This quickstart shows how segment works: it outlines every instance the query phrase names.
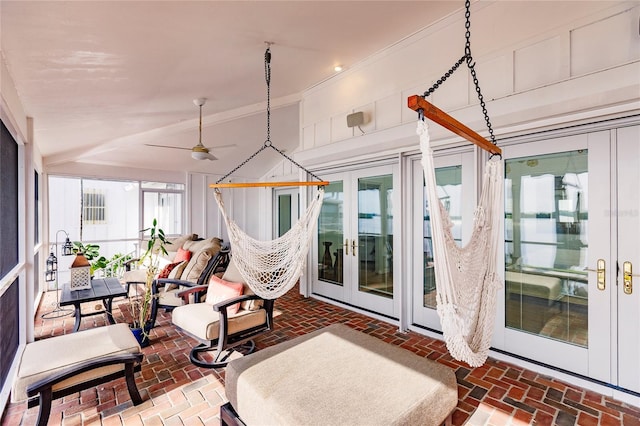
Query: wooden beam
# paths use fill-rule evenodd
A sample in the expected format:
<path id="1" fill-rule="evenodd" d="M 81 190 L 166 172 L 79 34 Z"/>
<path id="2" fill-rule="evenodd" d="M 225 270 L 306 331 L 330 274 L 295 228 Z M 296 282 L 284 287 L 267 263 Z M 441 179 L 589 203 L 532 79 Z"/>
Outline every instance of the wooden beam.
<path id="1" fill-rule="evenodd" d="M 502 154 L 502 149 L 490 142 L 472 130 L 432 104 L 427 101 L 421 96 L 417 95 L 413 95 L 408 98 L 408 107 L 415 111 L 423 110 L 424 116 L 476 145 L 492 154 Z"/>
<path id="2" fill-rule="evenodd" d="M 210 188 L 236 188 L 259 187 L 286 187 L 293 186 L 291 187 L 300 186 L 325 186 L 331 183 L 327 181 L 292 181 L 286 182 L 249 182 L 241 183 L 243 182 L 231 183 L 218 183 L 209 185 Z"/>

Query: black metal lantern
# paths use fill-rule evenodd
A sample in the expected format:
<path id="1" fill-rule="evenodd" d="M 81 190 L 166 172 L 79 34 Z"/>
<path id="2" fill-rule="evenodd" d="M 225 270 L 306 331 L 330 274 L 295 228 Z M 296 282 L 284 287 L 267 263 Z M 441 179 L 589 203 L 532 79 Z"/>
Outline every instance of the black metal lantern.
<path id="1" fill-rule="evenodd" d="M 68 256 L 73 254 L 73 245 L 70 240 L 68 236 L 67 235 L 66 240 L 62 247 L 62 255 L 64 256 Z"/>
<path id="2" fill-rule="evenodd" d="M 46 261 L 45 278 L 45 282 L 55 282 L 56 304 L 55 309 L 40 316 L 44 319 L 50 319 L 68 315 L 74 312 L 69 309 L 64 309 L 60 307 L 59 298 L 58 273 L 58 262 L 57 258 L 58 252 L 58 236 L 61 232 L 65 234 L 66 239 L 61 248 L 61 253 L 64 257 L 73 254 L 73 245 L 70 240 L 67 232 L 63 230 L 56 231 L 55 246 L 55 255 L 53 247 Z"/>
<path id="3" fill-rule="evenodd" d="M 56 279 L 57 271 L 57 259 L 53 252 L 50 252 L 50 254 L 46 261 L 45 280 L 47 282 L 52 282 Z"/>

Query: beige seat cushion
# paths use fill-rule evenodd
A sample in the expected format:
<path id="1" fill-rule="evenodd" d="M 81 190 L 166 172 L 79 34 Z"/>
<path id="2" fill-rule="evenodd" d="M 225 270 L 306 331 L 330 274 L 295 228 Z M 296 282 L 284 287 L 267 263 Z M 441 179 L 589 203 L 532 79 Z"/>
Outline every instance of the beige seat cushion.
<path id="1" fill-rule="evenodd" d="M 217 249 L 214 254 L 216 254 L 220 249 L 222 244 L 222 240 L 216 237 L 205 239 L 198 241 L 188 241 L 184 243 L 183 248 L 190 251 L 195 254 L 200 251 L 208 248 L 213 247 Z"/>
<path id="2" fill-rule="evenodd" d="M 454 371 L 448 367 L 340 324 L 336 324 L 304 336 L 259 351 L 229 362 L 225 375 L 225 394 L 240 417 L 247 425 L 367 425 L 441 425 L 458 403 L 457 385 Z"/>
<path id="3" fill-rule="evenodd" d="M 188 242 L 194 241 L 198 238 L 197 234 L 186 234 L 181 236 L 173 238 L 169 238 L 168 240 L 171 244 L 164 245 L 166 250 L 167 250 L 168 256 L 167 256 L 170 260 L 174 260 L 175 255 L 180 248 L 185 248 L 184 245 Z"/>
<path id="4" fill-rule="evenodd" d="M 65 369 L 86 361 L 95 360 L 112 355 L 130 353 L 136 354 L 141 352 L 140 347 L 127 324 L 116 324 L 40 340 L 27 344 L 19 362 L 17 376 L 12 389 L 12 401 L 17 402 L 27 399 L 27 387 L 33 383 L 57 373 Z M 73 377 L 55 386 L 54 391 L 122 370 L 122 365 L 114 365 L 93 370 Z"/>
<path id="5" fill-rule="evenodd" d="M 214 311 L 211 305 L 204 303 L 196 303 L 177 307 L 172 311 L 172 320 L 173 324 L 181 328 L 202 341 L 208 341 L 217 339 L 219 335 L 219 313 Z M 266 322 L 266 314 L 265 310 L 251 311 L 240 309 L 237 314 L 229 317 L 229 334 L 263 324 Z"/>
<path id="6" fill-rule="evenodd" d="M 217 255 L 221 248 L 221 240 L 217 238 L 211 238 L 211 239 L 194 242 L 190 242 L 191 244 L 185 244 L 185 248 L 193 252 L 192 257 L 182 273 L 181 279 L 193 282 L 197 282 L 198 278 L 201 274 L 206 266 L 209 260 Z"/>

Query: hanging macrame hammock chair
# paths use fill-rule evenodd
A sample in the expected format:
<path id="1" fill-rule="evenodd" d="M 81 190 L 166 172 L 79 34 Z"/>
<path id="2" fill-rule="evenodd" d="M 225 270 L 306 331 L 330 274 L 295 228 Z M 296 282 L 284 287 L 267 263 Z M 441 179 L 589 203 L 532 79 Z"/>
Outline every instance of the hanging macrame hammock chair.
<path id="1" fill-rule="evenodd" d="M 267 43 L 268 47 L 265 53 L 265 77 L 267 85 L 267 137 L 262 147 L 230 172 L 209 186 L 215 189 L 215 199 L 226 224 L 231 246 L 234 263 L 245 281 L 255 294 L 266 299 L 274 299 L 283 295 L 297 283 L 305 268 L 306 260 L 324 196 L 323 186 L 328 184 L 306 169 L 272 144 L 270 138 L 270 62 L 271 56 L 270 47 L 271 43 Z M 313 186 L 319 187 L 316 194 L 299 220 L 281 237 L 271 240 L 262 241 L 249 236 L 227 213 L 220 188 L 296 186 Z M 268 147 L 269 147 L 319 181 L 283 182 L 263 182 L 223 183 L 224 180 Z"/>
<path id="2" fill-rule="evenodd" d="M 470 0 L 465 2 L 466 10 L 466 40 L 465 55 L 431 88 L 421 96 L 411 96 L 408 100 L 408 106 L 419 113 L 418 130 L 429 212 L 433 249 L 437 310 L 447 348 L 453 357 L 474 367 L 483 365 L 489 353 L 494 325 L 497 293 L 502 284 L 495 270 L 500 242 L 500 227 L 503 190 L 503 176 L 501 150 L 496 146 L 492 128 L 478 82 L 470 49 Z M 474 213 L 473 229 L 469 240 L 462 248 L 455 242 L 451 230 L 453 225 L 445 208 L 440 201 L 437 190 L 433 157 L 428 127 L 425 117 L 430 119 L 488 151 L 492 154 L 485 167 L 480 199 Z M 470 69 L 491 138 L 490 142 L 424 99 L 429 95 L 465 61 Z"/>

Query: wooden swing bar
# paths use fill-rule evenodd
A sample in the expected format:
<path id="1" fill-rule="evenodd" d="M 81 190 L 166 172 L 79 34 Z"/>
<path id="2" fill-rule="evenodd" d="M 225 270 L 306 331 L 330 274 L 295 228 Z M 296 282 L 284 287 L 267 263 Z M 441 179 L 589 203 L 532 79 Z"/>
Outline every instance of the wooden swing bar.
<path id="1" fill-rule="evenodd" d="M 241 183 L 243 182 L 231 183 L 214 183 L 209 185 L 210 188 L 236 188 L 259 187 L 278 187 L 301 186 L 326 186 L 331 183 L 327 181 L 279 181 L 277 182 L 249 182 Z"/>
<path id="2" fill-rule="evenodd" d="M 502 155 L 502 149 L 490 142 L 457 120 L 424 99 L 424 97 L 418 95 L 408 96 L 408 107 L 415 111 L 422 110 L 425 117 L 433 121 L 494 155 Z"/>

